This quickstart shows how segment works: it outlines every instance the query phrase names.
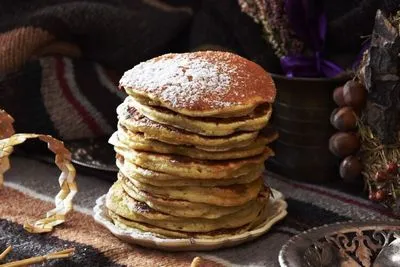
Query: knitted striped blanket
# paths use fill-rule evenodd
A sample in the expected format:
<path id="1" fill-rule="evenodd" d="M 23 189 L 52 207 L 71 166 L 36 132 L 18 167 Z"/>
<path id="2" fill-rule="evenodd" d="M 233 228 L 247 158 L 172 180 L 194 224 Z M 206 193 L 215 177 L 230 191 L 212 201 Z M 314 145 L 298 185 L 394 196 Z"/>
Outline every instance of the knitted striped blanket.
<path id="1" fill-rule="evenodd" d="M 50 134 L 65 140 L 84 138 L 111 134 L 116 124 L 115 108 L 120 101 L 121 95 L 118 91 L 116 85 L 121 74 L 141 61 L 169 52 L 184 52 L 205 49 L 230 50 L 258 63 L 270 72 L 279 73 L 280 69 L 279 59 L 275 56 L 260 27 L 247 14 L 243 13 L 237 1 L 229 0 L 93 0 L 86 1 L 52 0 L 6 0 L 0 2 L 0 106 L 14 117 L 17 132 L 32 132 Z M 352 61 L 359 52 L 362 41 L 361 37 L 371 33 L 375 13 L 378 8 L 388 11 L 393 11 L 398 7 L 400 0 L 339 0 L 324 2 L 328 20 L 327 45 L 328 57 L 336 57 L 339 64 L 344 62 L 346 58 Z"/>
<path id="2" fill-rule="evenodd" d="M 91 210 L 97 198 L 106 193 L 111 183 L 92 176 L 82 175 L 77 176 L 79 191 L 76 197 L 76 208 L 65 224 L 57 228 L 53 233 L 44 235 L 32 235 L 23 230 L 22 225 L 26 220 L 32 220 L 38 217 L 51 207 L 51 200 L 58 190 L 57 179 L 58 171 L 56 167 L 30 159 L 15 157 L 11 161 L 13 168 L 6 174 L 6 185 L 0 192 L 0 252 L 12 243 L 14 250 L 6 257 L 7 261 L 41 255 L 71 247 L 75 247 L 76 251 L 73 257 L 64 260 L 48 261 L 45 266 L 190 266 L 192 261 L 196 256 L 207 260 L 209 266 L 278 266 L 278 253 L 282 245 L 292 236 L 313 227 L 336 222 L 352 220 L 371 220 L 375 219 L 386 220 L 396 218 L 393 214 L 367 200 L 324 187 L 292 181 L 270 173 L 265 173 L 265 179 L 268 184 L 284 194 L 288 203 L 288 216 L 268 232 L 259 238 L 251 242 L 243 244 L 237 247 L 206 252 L 200 252 L 170 253 L 129 245 L 116 238 L 106 229 L 96 224 L 91 217 Z"/>

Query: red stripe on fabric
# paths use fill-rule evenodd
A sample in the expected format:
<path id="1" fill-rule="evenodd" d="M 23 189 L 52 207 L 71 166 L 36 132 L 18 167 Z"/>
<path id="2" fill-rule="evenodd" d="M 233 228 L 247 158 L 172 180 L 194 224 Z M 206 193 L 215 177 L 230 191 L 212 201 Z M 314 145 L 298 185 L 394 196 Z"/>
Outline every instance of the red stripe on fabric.
<path id="1" fill-rule="evenodd" d="M 75 99 L 69 87 L 64 74 L 65 74 L 65 65 L 61 57 L 55 57 L 56 63 L 56 75 L 59 82 L 60 87 L 63 93 L 67 100 L 72 104 L 82 117 L 84 121 L 88 126 L 91 131 L 96 135 L 99 135 L 104 134 L 103 133 L 100 127 L 96 122 L 94 119 L 80 102 Z"/>
<path id="2" fill-rule="evenodd" d="M 340 196 L 333 193 L 331 193 L 321 189 L 311 187 L 303 184 L 294 183 L 288 182 L 290 181 L 286 181 L 282 180 L 280 180 L 294 187 L 300 188 L 327 196 L 341 201 L 345 203 L 368 209 L 383 215 L 390 217 L 390 218 L 399 219 L 400 217 L 394 214 L 387 210 L 380 209 L 372 205 L 368 205 L 357 201 L 355 200 Z"/>

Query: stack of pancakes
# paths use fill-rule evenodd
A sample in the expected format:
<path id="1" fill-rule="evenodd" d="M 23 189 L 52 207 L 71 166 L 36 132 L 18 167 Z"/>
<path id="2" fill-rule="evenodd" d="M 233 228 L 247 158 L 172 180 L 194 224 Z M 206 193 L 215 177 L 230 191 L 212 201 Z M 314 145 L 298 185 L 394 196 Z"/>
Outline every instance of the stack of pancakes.
<path id="1" fill-rule="evenodd" d="M 272 111 L 271 106 L 276 93 L 272 79 L 260 66 L 239 56 L 225 52 L 208 51 L 182 54 L 167 54 L 142 63 L 125 73 L 119 84 L 129 95 L 117 110 L 119 120 L 118 129 L 109 140 L 114 146 L 119 169 L 118 180 L 107 193 L 106 205 L 110 217 L 117 226 L 124 228 L 130 227 L 165 237 L 180 238 L 192 237 L 212 238 L 235 234 L 254 228 L 266 219 L 268 212 L 266 206 L 269 196 L 269 190 L 264 184 L 261 176 L 264 169 L 264 161 L 274 153 L 267 145 L 278 137 L 267 126 Z"/>

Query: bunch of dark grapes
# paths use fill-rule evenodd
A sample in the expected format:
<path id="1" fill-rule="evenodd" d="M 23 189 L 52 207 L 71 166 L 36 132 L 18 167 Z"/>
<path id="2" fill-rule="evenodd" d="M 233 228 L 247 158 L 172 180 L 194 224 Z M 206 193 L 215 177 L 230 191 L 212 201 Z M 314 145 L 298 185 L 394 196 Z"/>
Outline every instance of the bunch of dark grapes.
<path id="1" fill-rule="evenodd" d="M 330 138 L 329 147 L 331 152 L 341 159 L 339 170 L 340 175 L 345 182 L 352 183 L 363 180 L 369 191 L 369 199 L 375 202 L 381 203 L 391 208 L 400 214 L 400 164 L 399 166 L 400 152 L 397 148 L 386 148 L 374 138 L 372 132 L 365 130 L 369 127 L 362 122 L 362 115 L 367 99 L 367 92 L 364 86 L 359 82 L 355 80 L 351 80 L 341 87 L 335 89 L 333 96 L 334 101 L 339 107 L 332 112 L 331 119 L 331 123 L 338 131 Z"/>
<path id="2" fill-rule="evenodd" d="M 339 131 L 330 138 L 329 144 L 329 148 L 332 153 L 341 159 L 341 162 L 339 171 L 340 175 L 345 182 L 352 183 L 360 179 L 362 170 L 362 164 L 358 155 L 358 152 L 361 146 L 360 137 L 358 133 L 358 120 L 366 101 L 367 94 L 366 90 L 362 84 L 354 80 L 350 80 L 343 86 L 336 88 L 333 94 L 333 98 L 338 107 L 332 112 L 331 119 L 331 124 Z"/>

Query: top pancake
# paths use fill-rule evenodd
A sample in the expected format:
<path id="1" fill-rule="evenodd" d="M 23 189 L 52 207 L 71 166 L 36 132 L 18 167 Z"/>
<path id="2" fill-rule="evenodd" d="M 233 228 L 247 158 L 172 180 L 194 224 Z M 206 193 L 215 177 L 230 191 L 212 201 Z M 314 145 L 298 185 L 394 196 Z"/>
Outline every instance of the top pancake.
<path id="1" fill-rule="evenodd" d="M 260 104 L 273 102 L 276 94 L 275 86 L 271 77 L 262 67 L 253 62 L 232 53 L 215 51 L 201 51 L 192 53 L 172 54 L 166 54 L 141 63 L 125 73 L 120 81 L 120 87 L 125 89 L 127 93 L 143 104 L 164 107 L 187 116 L 202 117 L 214 117 L 243 116 L 249 114 Z"/>

